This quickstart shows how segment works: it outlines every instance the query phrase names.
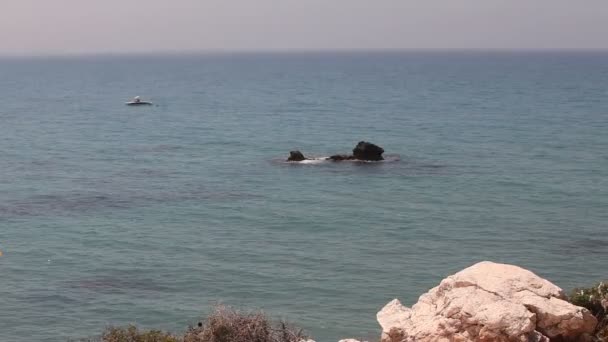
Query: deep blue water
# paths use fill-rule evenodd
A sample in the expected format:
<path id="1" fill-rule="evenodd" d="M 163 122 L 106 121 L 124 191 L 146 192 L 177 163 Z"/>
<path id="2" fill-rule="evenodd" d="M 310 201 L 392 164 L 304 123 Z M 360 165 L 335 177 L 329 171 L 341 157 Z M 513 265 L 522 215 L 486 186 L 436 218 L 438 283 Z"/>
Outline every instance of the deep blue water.
<path id="1" fill-rule="evenodd" d="M 0 341 L 60 341 L 97 334 L 107 325 L 130 323 L 180 332 L 219 303 L 248 308 L 261 308 L 273 316 L 287 318 L 306 328 L 319 341 L 334 341 L 341 337 L 377 336 L 376 311 L 396 296 L 408 305 L 447 275 L 483 259 L 522 265 L 566 289 L 608 278 L 608 52 L 405 52 L 401 53 L 356 53 L 42 58 L 0 59 L 0 251 Z M 281 162 L 293 148 L 315 156 L 349 152 L 360 139 L 381 144 L 394 161 L 370 164 L 344 163 L 294 166 Z M 123 104 L 136 94 L 154 102 L 156 106 L 132 108 Z"/>

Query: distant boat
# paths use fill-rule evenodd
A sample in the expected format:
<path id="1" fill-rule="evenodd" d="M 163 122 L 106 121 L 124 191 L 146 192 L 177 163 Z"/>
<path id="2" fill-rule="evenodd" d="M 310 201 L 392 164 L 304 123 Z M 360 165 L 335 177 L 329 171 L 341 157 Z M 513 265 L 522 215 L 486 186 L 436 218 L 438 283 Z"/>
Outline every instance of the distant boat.
<path id="1" fill-rule="evenodd" d="M 152 105 L 152 103 L 151 102 L 141 101 L 140 97 L 138 96 L 136 96 L 132 101 L 124 103 L 127 105 L 132 106 L 150 105 Z"/>

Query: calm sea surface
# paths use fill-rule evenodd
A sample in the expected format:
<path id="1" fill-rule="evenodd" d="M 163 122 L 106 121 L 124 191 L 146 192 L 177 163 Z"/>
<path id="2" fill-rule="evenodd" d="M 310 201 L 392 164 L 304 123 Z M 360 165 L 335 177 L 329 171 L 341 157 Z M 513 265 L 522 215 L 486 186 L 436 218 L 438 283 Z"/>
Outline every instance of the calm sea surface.
<path id="1" fill-rule="evenodd" d="M 523 265 L 566 289 L 608 279 L 608 52 L 412 53 L 159 56 L 0 59 L 0 250 L 0 341 L 61 341 L 98 334 L 106 325 L 131 323 L 181 332 L 218 303 L 247 308 L 261 308 L 273 316 L 286 318 L 306 328 L 319 341 L 378 335 L 375 312 L 396 296 L 408 305 L 447 275 L 483 259 Z M 366 164 L 350 163 L 292 165 L 282 162 L 293 148 L 315 157 L 348 152 L 362 139 L 382 145 L 392 161 Z M 155 103 L 150 107 L 128 107 L 123 104 L 136 94 Z"/>

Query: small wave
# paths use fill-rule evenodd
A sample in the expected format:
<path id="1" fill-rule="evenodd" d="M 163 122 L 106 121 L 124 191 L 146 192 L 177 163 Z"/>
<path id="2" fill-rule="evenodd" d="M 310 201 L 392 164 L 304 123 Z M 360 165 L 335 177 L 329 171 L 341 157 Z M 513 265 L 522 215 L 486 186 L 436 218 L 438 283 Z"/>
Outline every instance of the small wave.
<path id="1" fill-rule="evenodd" d="M 324 163 L 331 162 L 326 158 L 328 157 L 324 157 L 320 158 L 314 158 L 305 160 L 298 162 L 288 162 L 290 163 L 307 164 L 311 165 Z"/>
<path id="2" fill-rule="evenodd" d="M 379 161 L 357 160 L 349 160 L 333 161 L 329 159 L 329 156 L 317 157 L 310 158 L 302 161 L 290 161 L 282 160 L 283 163 L 295 165 L 305 165 L 332 164 L 348 163 L 367 164 L 379 164 L 397 162 L 401 160 L 400 155 L 387 155 L 384 160 Z"/>
<path id="3" fill-rule="evenodd" d="M 179 145 L 163 144 L 158 144 L 156 145 L 143 145 L 133 146 L 131 149 L 136 152 L 169 152 L 179 150 L 183 148 L 184 147 Z"/>

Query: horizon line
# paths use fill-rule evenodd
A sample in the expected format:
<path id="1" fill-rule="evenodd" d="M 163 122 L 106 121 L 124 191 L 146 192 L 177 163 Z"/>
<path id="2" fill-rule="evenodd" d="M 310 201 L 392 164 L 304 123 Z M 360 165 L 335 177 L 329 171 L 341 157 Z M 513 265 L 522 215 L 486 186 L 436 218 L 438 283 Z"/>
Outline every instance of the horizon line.
<path id="1" fill-rule="evenodd" d="M 333 48 L 329 49 L 323 48 L 301 48 L 261 49 L 227 49 L 171 50 L 127 51 L 93 51 L 71 52 L 45 52 L 37 53 L 33 52 L 21 53 L 10 53 L 0 52 L 0 58 L 64 58 L 87 57 L 118 57 L 141 56 L 175 56 L 232 55 L 253 55 L 274 54 L 278 55 L 340 53 L 400 53 L 433 52 L 437 53 L 446 52 L 459 52 L 463 53 L 470 52 L 486 53 L 533 52 L 608 52 L 608 47 L 596 48 L 560 47 L 556 48 Z"/>

